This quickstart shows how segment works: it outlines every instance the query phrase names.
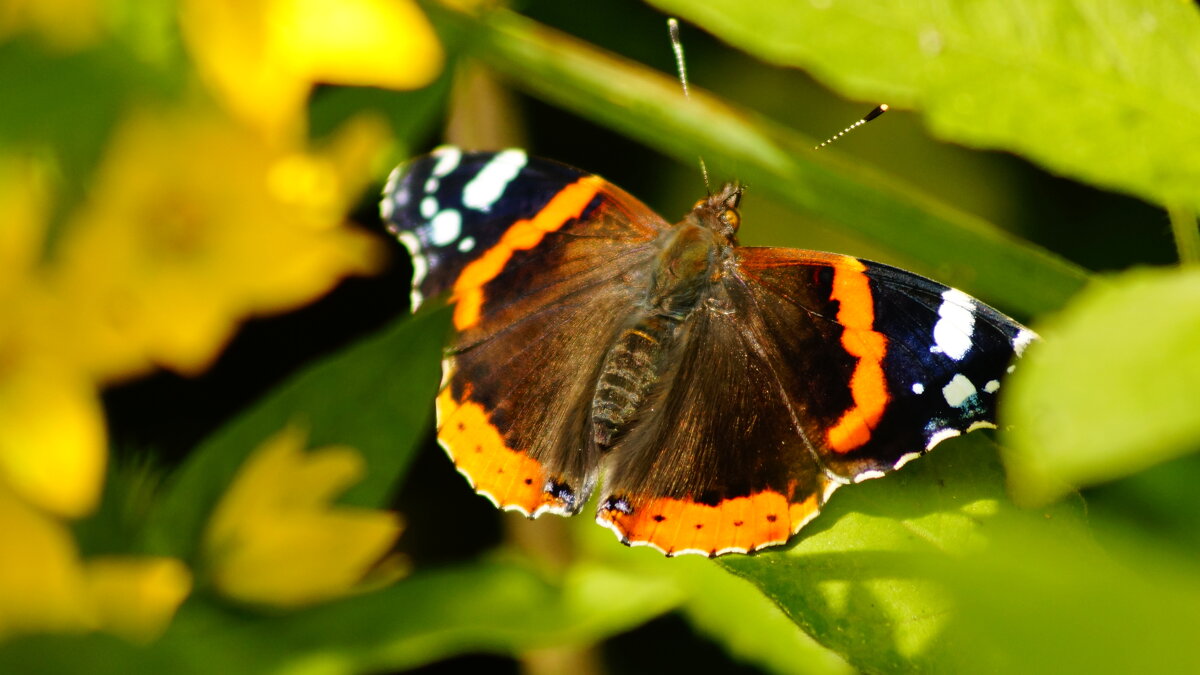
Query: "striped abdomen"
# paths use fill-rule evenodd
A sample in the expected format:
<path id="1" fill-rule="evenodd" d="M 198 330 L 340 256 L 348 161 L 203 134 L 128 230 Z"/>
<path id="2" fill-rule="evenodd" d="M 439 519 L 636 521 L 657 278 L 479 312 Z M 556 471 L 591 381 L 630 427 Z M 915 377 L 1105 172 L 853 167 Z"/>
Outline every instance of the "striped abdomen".
<path id="1" fill-rule="evenodd" d="M 679 321 L 671 317 L 651 316 L 622 332 L 609 350 L 603 362 L 592 402 L 592 426 L 594 439 L 600 449 L 606 449 L 626 427 L 640 407 L 650 389 L 662 374 L 668 349 L 678 331 Z"/>

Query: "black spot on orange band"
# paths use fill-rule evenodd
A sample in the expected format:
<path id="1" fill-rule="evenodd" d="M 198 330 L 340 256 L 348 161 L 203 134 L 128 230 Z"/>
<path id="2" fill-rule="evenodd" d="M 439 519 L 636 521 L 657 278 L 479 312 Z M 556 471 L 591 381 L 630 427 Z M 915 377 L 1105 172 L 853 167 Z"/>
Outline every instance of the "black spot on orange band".
<path id="1" fill-rule="evenodd" d="M 438 438 L 460 472 L 464 474 L 478 493 L 488 498 L 501 508 L 517 510 L 531 516 L 546 510 L 560 510 L 565 507 L 561 499 L 546 490 L 547 477 L 541 466 L 527 454 L 508 447 L 498 429 L 490 422 L 483 406 L 470 400 L 465 394 L 461 402 L 454 398 L 450 387 L 446 387 L 437 398 L 438 415 L 441 422 Z"/>
<path id="2" fill-rule="evenodd" d="M 736 552 L 748 552 L 784 543 L 819 511 L 819 503 L 815 494 L 800 502 L 790 503 L 784 495 L 778 492 L 767 490 L 748 496 L 723 500 L 712 506 L 684 499 L 654 498 L 645 501 L 611 498 L 600 510 L 597 520 L 617 533 L 624 543 L 631 545 L 651 545 L 669 555 L 689 553 L 713 556 Z"/>

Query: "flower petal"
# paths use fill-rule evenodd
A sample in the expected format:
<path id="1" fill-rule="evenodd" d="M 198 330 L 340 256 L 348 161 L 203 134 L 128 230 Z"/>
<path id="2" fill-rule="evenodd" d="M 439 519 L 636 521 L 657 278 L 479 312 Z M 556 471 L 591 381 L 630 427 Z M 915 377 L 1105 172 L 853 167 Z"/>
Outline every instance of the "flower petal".
<path id="1" fill-rule="evenodd" d="M 0 484 L 0 527 L 4 533 L 0 540 L 0 637 L 16 633 L 48 631 L 80 631 L 93 626 L 89 609 L 83 601 L 85 585 L 75 545 L 68 529 L 56 519 L 32 507 Z"/>
<path id="2" fill-rule="evenodd" d="M 76 372 L 51 362 L 30 360 L 0 366 L 0 480 L 30 503 L 61 516 L 78 517 L 90 512 L 97 502 L 104 477 L 106 446 L 103 412 L 94 385 Z"/>
<path id="3" fill-rule="evenodd" d="M 234 114 L 265 132 L 269 139 L 300 137 L 304 128 L 304 107 L 313 83 L 364 85 L 408 89 L 429 84 L 442 69 L 443 53 L 430 24 L 412 0 L 184 0 L 181 21 L 184 36 L 202 76 Z"/>
<path id="4" fill-rule="evenodd" d="M 99 628 L 135 642 L 148 642 L 158 637 L 170 622 L 179 606 L 191 591 L 191 573 L 180 560 L 160 557 L 126 557 L 109 556 L 89 560 L 84 569 L 89 598 Z"/>
<path id="5" fill-rule="evenodd" d="M 362 457 L 348 447 L 331 447 L 303 452 L 304 434 L 291 426 L 266 441 L 248 458 L 214 512 L 203 542 L 211 582 L 225 595 L 244 602 L 282 606 L 297 606 L 336 597 L 356 590 L 364 578 L 387 553 L 401 529 L 399 518 L 391 512 L 331 505 L 331 500 L 362 475 Z"/>

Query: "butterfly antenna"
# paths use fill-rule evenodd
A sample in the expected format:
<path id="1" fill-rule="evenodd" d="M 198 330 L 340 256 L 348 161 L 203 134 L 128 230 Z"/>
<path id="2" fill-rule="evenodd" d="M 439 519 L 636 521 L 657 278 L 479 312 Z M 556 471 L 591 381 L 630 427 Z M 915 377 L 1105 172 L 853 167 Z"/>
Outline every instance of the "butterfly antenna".
<path id="1" fill-rule="evenodd" d="M 813 148 L 815 150 L 826 147 L 850 132 L 880 116 L 889 109 L 889 105 L 885 103 L 877 106 L 861 119 L 850 125 Z"/>
<path id="2" fill-rule="evenodd" d="M 685 98 L 690 100 L 690 96 L 685 59 L 680 33 L 678 21 L 672 17 L 667 20 L 670 39 L 677 67 L 678 76 Z M 698 158 L 707 192 L 711 194 L 712 190 L 706 165 L 702 156 Z"/>

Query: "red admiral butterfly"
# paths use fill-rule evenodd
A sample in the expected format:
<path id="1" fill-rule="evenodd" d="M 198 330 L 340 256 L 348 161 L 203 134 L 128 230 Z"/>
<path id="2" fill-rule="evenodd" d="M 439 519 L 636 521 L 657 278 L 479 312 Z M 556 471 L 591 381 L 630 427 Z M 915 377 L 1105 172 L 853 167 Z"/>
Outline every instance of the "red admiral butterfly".
<path id="1" fill-rule="evenodd" d="M 604 473 L 597 519 L 629 545 L 650 545 L 669 555 L 744 553 L 784 543 L 814 516 L 836 488 L 895 470 L 947 438 L 993 424 L 996 394 L 1010 361 L 1036 336 L 1015 321 L 959 291 L 897 268 L 841 255 L 794 249 L 740 247 L 736 237 L 742 188 L 733 182 L 704 198 L 675 226 L 603 178 L 516 151 L 468 153 L 446 146 L 394 170 L 381 206 L 388 228 L 413 255 L 413 308 L 426 298 L 449 293 L 455 331 L 436 404 L 440 442 L 473 487 L 500 507 L 535 517 L 543 513 L 577 514 Z"/>

